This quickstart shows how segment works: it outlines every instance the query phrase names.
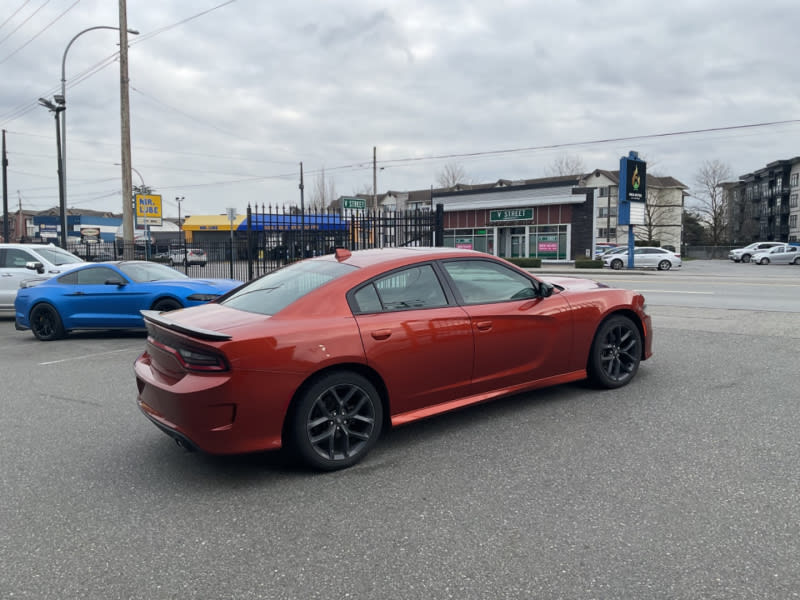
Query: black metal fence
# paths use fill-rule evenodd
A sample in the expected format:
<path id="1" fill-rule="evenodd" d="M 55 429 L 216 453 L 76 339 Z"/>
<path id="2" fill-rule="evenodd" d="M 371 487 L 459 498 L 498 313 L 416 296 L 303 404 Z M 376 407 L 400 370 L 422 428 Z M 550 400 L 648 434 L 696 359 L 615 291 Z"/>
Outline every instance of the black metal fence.
<path id="1" fill-rule="evenodd" d="M 443 211 L 440 205 L 436 210 L 390 211 L 344 210 L 314 210 L 302 212 L 296 209 L 267 206 L 248 206 L 246 218 L 232 230 L 192 231 L 191 242 L 181 238 L 130 242 L 77 242 L 68 244 L 69 250 L 89 261 L 132 259 L 156 261 L 171 265 L 192 277 L 223 277 L 246 281 L 277 269 L 289 262 L 330 253 L 341 247 L 355 250 L 386 247 L 443 245 Z"/>

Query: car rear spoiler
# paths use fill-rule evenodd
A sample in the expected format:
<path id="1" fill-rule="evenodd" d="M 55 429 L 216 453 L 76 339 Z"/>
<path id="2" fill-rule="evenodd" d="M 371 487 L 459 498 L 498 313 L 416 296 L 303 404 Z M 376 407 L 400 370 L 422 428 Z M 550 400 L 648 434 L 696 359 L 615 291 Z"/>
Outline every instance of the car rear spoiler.
<path id="1" fill-rule="evenodd" d="M 231 339 L 232 335 L 228 334 L 201 328 L 188 326 L 177 322 L 169 318 L 168 313 L 162 313 L 158 311 L 150 310 L 140 310 L 145 322 L 152 324 L 197 338 L 212 341 L 223 341 Z"/>

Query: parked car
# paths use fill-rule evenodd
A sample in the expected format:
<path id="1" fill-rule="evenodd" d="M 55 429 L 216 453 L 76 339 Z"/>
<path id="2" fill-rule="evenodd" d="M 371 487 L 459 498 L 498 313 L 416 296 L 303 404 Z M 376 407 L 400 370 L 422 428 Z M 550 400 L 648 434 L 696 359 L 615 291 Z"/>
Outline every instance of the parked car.
<path id="1" fill-rule="evenodd" d="M 608 251 L 613 250 L 619 247 L 616 243 L 609 243 L 597 242 L 595 246 L 595 258 L 598 258 Z"/>
<path id="2" fill-rule="evenodd" d="M 791 264 L 800 265 L 800 247 L 789 244 L 782 244 L 766 250 L 755 253 L 751 258 L 751 262 L 762 265 L 773 264 Z"/>
<path id="3" fill-rule="evenodd" d="M 746 263 L 750 262 L 752 256 L 758 252 L 766 250 L 784 244 L 781 242 L 754 242 L 742 248 L 733 249 L 729 253 L 728 258 L 735 262 L 742 262 Z"/>
<path id="4" fill-rule="evenodd" d="M 602 259 L 613 254 L 617 254 L 627 252 L 627 246 L 617 246 L 615 247 L 606 249 L 601 253 L 597 255 L 597 258 L 602 260 Z"/>
<path id="5" fill-rule="evenodd" d="M 680 256 L 673 252 L 664 248 L 652 247 L 636 247 L 634 250 L 634 267 L 638 268 L 643 267 L 653 267 L 659 270 L 668 270 L 681 267 L 682 263 Z M 622 252 L 603 256 L 604 266 L 617 270 L 627 266 L 628 262 L 628 251 L 627 248 Z"/>
<path id="6" fill-rule="evenodd" d="M 385 426 L 402 424 L 510 394 L 587 378 L 601 388 L 617 388 L 632 381 L 642 361 L 651 356 L 652 330 L 642 294 L 577 278 L 541 279 L 497 257 L 475 251 L 450 248 L 391 248 L 350 252 L 345 250 L 295 263 L 256 279 L 212 304 L 164 314 L 144 311 L 148 334 L 145 351 L 135 362 L 139 408 L 155 425 L 185 447 L 215 454 L 243 453 L 287 446 L 314 469 L 333 470 L 351 466 L 368 454 Z"/>
<path id="7" fill-rule="evenodd" d="M 80 258 L 69 252 L 52 244 L 35 244 L 1 243 L 0 248 L 0 316 L 14 316 L 14 301 L 18 290 L 22 281 L 32 279 L 40 280 L 49 278 L 86 263 Z"/>
<path id="8" fill-rule="evenodd" d="M 243 282 L 230 279 L 192 279 L 174 269 L 158 263 L 138 261 L 118 261 L 81 266 L 31 287 L 24 285 L 17 291 L 15 306 L 16 329 L 30 329 L 38 340 L 47 341 L 63 338 L 69 331 L 85 329 L 145 328 L 140 310 L 167 311 L 201 304 L 214 300 Z"/>
<path id="9" fill-rule="evenodd" d="M 205 251 L 201 249 L 192 248 L 170 249 L 169 262 L 170 266 L 181 265 L 196 265 L 205 266 L 207 262 L 207 256 Z"/>

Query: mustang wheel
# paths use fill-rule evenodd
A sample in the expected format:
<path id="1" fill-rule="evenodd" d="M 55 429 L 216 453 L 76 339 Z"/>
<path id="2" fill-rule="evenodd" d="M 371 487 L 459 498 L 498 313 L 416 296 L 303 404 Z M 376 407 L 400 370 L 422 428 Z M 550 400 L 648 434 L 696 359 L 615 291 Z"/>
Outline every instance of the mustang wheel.
<path id="1" fill-rule="evenodd" d="M 49 305 L 41 304 L 32 311 L 30 318 L 30 323 L 31 329 L 36 338 L 42 341 L 51 341 L 65 337 L 65 331 L 60 317 L 56 309 Z"/>
<path id="2" fill-rule="evenodd" d="M 182 308 L 182 305 L 177 301 L 169 298 L 165 298 L 157 301 L 153 306 L 152 310 L 160 312 L 165 312 L 175 310 Z"/>
<path id="3" fill-rule="evenodd" d="M 636 373 L 642 356 L 642 344 L 639 330 L 630 318 L 622 316 L 614 316 L 602 323 L 595 336 L 591 349 L 587 367 L 590 380 L 600 387 L 609 388 L 618 388 L 630 382 Z"/>
<path id="4" fill-rule="evenodd" d="M 671 266 L 672 266 L 670 261 L 665 259 L 661 261 L 660 261 L 658 265 L 658 270 L 670 270 Z"/>
<path id="5" fill-rule="evenodd" d="M 377 441 L 382 428 L 383 410 L 380 398 L 373 385 L 365 378 L 355 373 L 342 371 L 325 376 L 310 387 L 296 405 L 291 425 L 291 440 L 297 452 L 305 463 L 317 469 L 330 471 L 349 467 L 363 458 Z"/>
<path id="6" fill-rule="evenodd" d="M 617 270 L 618 270 L 622 269 L 623 265 L 623 261 L 620 259 L 616 259 L 612 261 L 610 265 L 612 269 Z"/>

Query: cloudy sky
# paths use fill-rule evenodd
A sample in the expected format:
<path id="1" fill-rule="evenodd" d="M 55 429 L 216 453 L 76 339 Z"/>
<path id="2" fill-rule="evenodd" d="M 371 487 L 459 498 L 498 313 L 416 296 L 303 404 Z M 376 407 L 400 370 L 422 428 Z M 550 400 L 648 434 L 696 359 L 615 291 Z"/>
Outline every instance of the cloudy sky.
<path id="1" fill-rule="evenodd" d="M 722 160 L 736 176 L 800 154 L 800 80 L 794 67 L 800 52 L 800 5 L 794 0 L 674 0 L 670 2 L 567 0 L 548 2 L 504 0 L 453 1 L 299 0 L 280 2 L 257 0 L 127 0 L 127 25 L 141 33 L 130 37 L 129 66 L 133 177 L 163 195 L 165 217 L 177 216 L 176 196 L 184 197 L 183 214 L 220 214 L 230 206 L 243 213 L 248 203 L 299 205 L 300 162 L 304 166 L 307 204 L 324 169 L 327 186 L 340 196 L 373 190 L 373 147 L 377 148 L 377 192 L 430 189 L 446 165 L 457 165 L 473 183 L 545 177 L 559 158 L 578 158 L 587 169 L 618 169 L 619 157 L 634 149 L 648 160 L 648 172 L 670 175 L 692 187 L 700 162 Z M 39 210 L 58 205 L 54 118 L 36 99 L 60 93 L 62 60 L 69 40 L 89 26 L 119 26 L 119 6 L 108 0 L 4 0 L 0 9 L 0 127 L 7 131 L 9 207 Z M 71 46 L 65 60 L 68 206 L 121 212 L 119 33 L 99 29 L 82 34 Z"/>

